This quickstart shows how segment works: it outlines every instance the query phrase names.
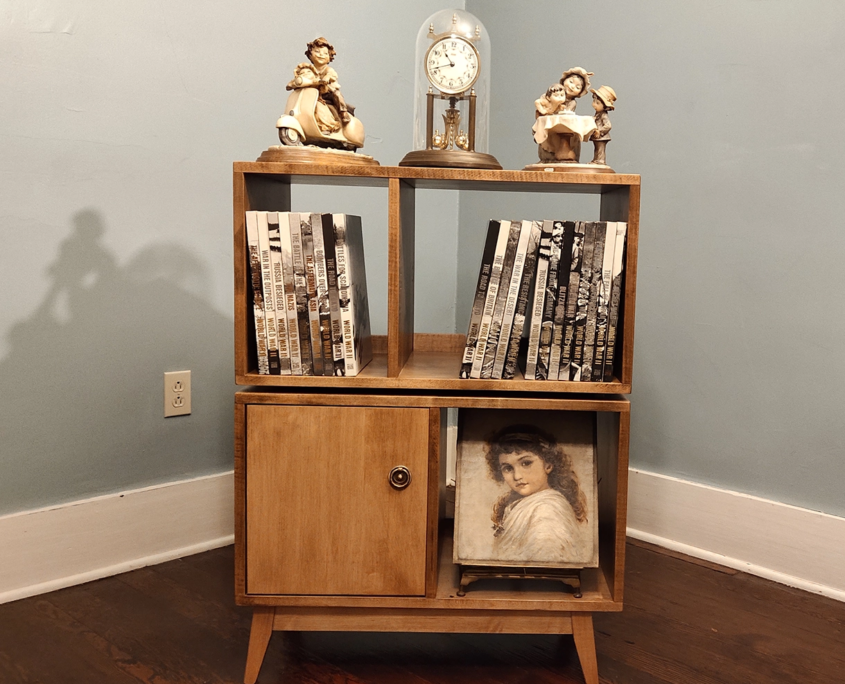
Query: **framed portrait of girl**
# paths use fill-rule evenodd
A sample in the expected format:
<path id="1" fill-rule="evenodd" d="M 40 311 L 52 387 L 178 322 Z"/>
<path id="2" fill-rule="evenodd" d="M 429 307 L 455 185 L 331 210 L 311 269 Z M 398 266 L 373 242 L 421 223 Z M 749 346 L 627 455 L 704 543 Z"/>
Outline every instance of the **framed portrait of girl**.
<path id="1" fill-rule="evenodd" d="M 590 412 L 578 412 L 469 409 L 460 411 L 457 462 L 454 562 L 463 565 L 551 568 L 582 568 L 598 566 L 598 523 L 596 461 L 596 416 Z"/>

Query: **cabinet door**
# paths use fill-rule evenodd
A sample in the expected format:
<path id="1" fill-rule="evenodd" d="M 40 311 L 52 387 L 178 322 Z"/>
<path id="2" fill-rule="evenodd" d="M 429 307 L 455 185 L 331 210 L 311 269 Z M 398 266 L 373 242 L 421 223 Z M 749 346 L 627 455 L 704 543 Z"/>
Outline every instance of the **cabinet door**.
<path id="1" fill-rule="evenodd" d="M 371 595 L 423 595 L 425 591 L 428 439 L 428 409 L 309 406 L 260 406 L 247 406 L 246 491 L 246 591 L 250 594 Z M 394 488 L 387 477 L 394 466 L 405 466 L 411 471 L 411 483 L 403 489 Z"/>

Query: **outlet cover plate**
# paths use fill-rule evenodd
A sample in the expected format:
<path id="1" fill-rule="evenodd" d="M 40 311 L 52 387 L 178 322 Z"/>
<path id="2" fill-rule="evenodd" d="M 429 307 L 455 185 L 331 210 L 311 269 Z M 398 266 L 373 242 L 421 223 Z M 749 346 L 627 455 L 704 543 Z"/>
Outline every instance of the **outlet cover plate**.
<path id="1" fill-rule="evenodd" d="M 191 371 L 164 372 L 164 418 L 183 415 L 189 415 L 191 412 Z"/>

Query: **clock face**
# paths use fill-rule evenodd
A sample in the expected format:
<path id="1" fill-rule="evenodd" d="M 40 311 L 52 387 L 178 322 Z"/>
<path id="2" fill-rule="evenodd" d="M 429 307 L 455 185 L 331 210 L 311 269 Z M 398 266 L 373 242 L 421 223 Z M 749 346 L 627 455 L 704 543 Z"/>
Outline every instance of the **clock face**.
<path id="1" fill-rule="evenodd" d="M 426 74 L 430 82 L 442 92 L 448 94 L 457 94 L 468 90 L 477 80 L 480 68 L 479 56 L 475 47 L 469 41 L 457 36 L 453 36 L 440 39 L 431 45 L 426 55 L 425 62 Z"/>

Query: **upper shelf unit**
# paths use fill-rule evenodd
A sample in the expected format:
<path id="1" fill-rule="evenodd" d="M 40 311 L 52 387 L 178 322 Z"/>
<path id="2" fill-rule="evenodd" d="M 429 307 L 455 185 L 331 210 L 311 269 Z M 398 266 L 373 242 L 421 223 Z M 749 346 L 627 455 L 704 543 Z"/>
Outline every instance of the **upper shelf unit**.
<path id="1" fill-rule="evenodd" d="M 235 162 L 233 172 L 234 273 L 236 382 L 240 385 L 257 385 L 299 388 L 304 387 L 444 391 L 543 392 L 552 393 L 630 393 L 632 380 L 635 300 L 640 194 L 640 175 L 625 174 L 592 174 L 392 167 L 325 166 L 299 163 Z M 519 374 L 512 380 L 475 380 L 458 378 L 465 334 L 419 334 L 414 329 L 415 191 L 428 189 L 511 192 L 600 194 L 600 214 L 595 220 L 624 221 L 628 224 L 623 286 L 618 326 L 618 344 L 612 382 L 527 381 Z M 375 358 L 357 377 L 259 375 L 257 365 L 245 233 L 245 212 L 249 210 L 270 211 L 291 211 L 291 184 L 358 186 L 387 188 L 388 219 L 388 334 L 374 339 Z"/>

